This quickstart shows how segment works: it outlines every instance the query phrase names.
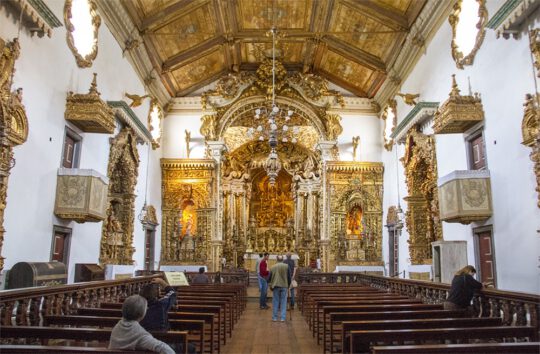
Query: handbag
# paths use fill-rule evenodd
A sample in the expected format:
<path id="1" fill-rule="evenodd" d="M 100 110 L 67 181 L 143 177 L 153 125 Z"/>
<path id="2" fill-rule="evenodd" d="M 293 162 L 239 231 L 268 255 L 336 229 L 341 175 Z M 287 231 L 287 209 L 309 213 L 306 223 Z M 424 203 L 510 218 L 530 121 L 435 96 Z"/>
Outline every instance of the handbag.
<path id="1" fill-rule="evenodd" d="M 297 281 L 293 279 L 291 282 L 290 288 L 294 288 L 298 287 L 298 285 Z"/>

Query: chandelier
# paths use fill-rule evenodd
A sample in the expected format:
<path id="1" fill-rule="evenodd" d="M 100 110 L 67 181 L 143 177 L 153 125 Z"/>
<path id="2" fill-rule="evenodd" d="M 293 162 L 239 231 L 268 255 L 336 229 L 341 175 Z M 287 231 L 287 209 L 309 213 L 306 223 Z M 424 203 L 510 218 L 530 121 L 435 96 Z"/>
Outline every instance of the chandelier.
<path id="1" fill-rule="evenodd" d="M 295 144 L 298 140 L 297 136 L 300 128 L 296 126 L 290 128 L 288 124 L 294 114 L 293 110 L 280 108 L 275 102 L 276 54 L 276 37 L 277 29 L 273 26 L 269 33 L 272 35 L 272 91 L 271 101 L 266 103 L 264 106 L 255 109 L 254 120 L 258 123 L 256 128 L 250 127 L 247 132 L 248 137 L 257 139 L 260 141 L 268 140 L 270 152 L 265 162 L 264 167 L 268 177 L 270 186 L 274 186 L 278 175 L 282 165 L 276 150 L 279 141 L 286 143 L 289 141 Z"/>

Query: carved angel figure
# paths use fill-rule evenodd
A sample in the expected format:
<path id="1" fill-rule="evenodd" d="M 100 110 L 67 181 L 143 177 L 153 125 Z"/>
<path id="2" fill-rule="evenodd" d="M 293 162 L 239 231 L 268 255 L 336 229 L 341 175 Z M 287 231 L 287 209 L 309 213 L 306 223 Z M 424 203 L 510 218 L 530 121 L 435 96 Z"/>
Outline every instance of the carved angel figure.
<path id="1" fill-rule="evenodd" d="M 133 100 L 132 101 L 129 106 L 134 108 L 139 106 L 142 105 L 142 101 L 146 98 L 152 97 L 150 95 L 138 96 L 140 95 L 125 93 L 125 96 L 131 100 Z"/>
<path id="2" fill-rule="evenodd" d="M 202 136 L 204 136 L 207 141 L 211 141 L 216 139 L 216 123 L 217 123 L 215 115 L 205 115 L 201 117 L 202 124 L 201 125 L 200 132 Z"/>
<path id="3" fill-rule="evenodd" d="M 404 103 L 408 105 L 415 106 L 417 103 L 416 99 L 421 95 L 419 94 L 414 94 L 404 93 L 406 94 L 401 93 L 397 93 L 396 95 L 402 97 L 404 101 Z"/>
<path id="4" fill-rule="evenodd" d="M 190 146 L 191 136 L 191 132 L 187 130 L 185 130 L 185 135 L 186 149 L 186 153 L 188 160 L 190 157 Z"/>
<path id="5" fill-rule="evenodd" d="M 360 138 L 359 136 L 355 136 L 352 138 L 353 152 L 353 161 L 356 161 L 357 151 L 357 150 L 359 143 Z"/>

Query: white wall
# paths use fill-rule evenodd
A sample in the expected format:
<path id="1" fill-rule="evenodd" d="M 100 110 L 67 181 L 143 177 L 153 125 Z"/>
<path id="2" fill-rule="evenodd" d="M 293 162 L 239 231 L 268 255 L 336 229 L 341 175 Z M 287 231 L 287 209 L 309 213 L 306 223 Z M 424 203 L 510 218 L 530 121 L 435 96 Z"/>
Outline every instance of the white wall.
<path id="1" fill-rule="evenodd" d="M 201 119 L 202 114 L 194 113 L 190 114 L 170 113 L 164 121 L 164 132 L 162 140 L 164 158 L 187 158 L 186 144 L 185 139 L 185 130 L 191 131 L 190 154 L 190 158 L 204 158 L 205 154 L 205 142 L 200 133 Z"/>
<path id="2" fill-rule="evenodd" d="M 450 53 L 451 29 L 447 20 L 428 45 L 426 52 L 401 88 L 401 92 L 420 93 L 420 100 L 444 103 L 448 96 L 451 86 L 451 75 L 455 74 L 462 94 L 468 93 L 468 76 L 473 90 L 481 94 L 485 115 L 484 133 L 488 168 L 490 169 L 494 212 L 493 217 L 484 223 L 467 225 L 443 223 L 443 235 L 445 240 L 466 240 L 468 244 L 467 256 L 470 264 L 476 264 L 473 236 L 473 228 L 483 225 L 493 225 L 497 280 L 499 289 L 539 293 L 540 289 L 540 270 L 538 262 L 540 242 L 537 230 L 540 224 L 540 209 L 536 206 L 537 196 L 533 165 L 529 158 L 530 149 L 521 145 L 521 124 L 525 94 L 534 92 L 534 81 L 527 33 L 518 40 L 496 39 L 494 31 L 488 29 L 484 42 L 475 59 L 474 65 L 462 70 L 457 69 Z M 439 178 L 455 170 L 468 169 L 464 134 L 436 135 L 436 148 Z M 382 153 L 386 168 L 385 179 L 385 213 L 389 205 L 395 205 L 397 199 L 395 188 L 387 185 L 395 180 L 395 176 L 389 176 L 391 167 L 395 162 L 394 151 Z M 409 255 L 404 244 L 408 236 L 405 229 L 400 241 L 400 270 L 407 269 Z M 412 108 L 406 106 L 398 99 L 398 120 L 403 119 Z M 492 16 L 503 2 L 488 2 L 488 13 Z M 401 194 L 405 190 L 404 177 L 401 173 Z M 403 156 L 404 148 L 399 146 L 399 157 Z M 538 11 L 533 17 L 538 24 Z"/>
<path id="3" fill-rule="evenodd" d="M 381 152 L 383 148 L 381 145 L 382 129 L 380 124 L 380 120 L 376 115 L 359 114 L 343 113 L 341 122 L 343 128 L 343 132 L 338 138 L 338 146 L 340 154 L 340 160 L 345 161 L 353 161 L 353 153 L 352 138 L 356 136 L 360 136 L 357 152 L 356 161 L 377 162 L 381 162 Z"/>
<path id="4" fill-rule="evenodd" d="M 5 270 L 20 261 L 50 261 L 53 225 L 67 226 L 73 228 L 69 265 L 69 280 L 73 280 L 74 263 L 98 263 L 102 223 L 89 223 L 79 224 L 58 219 L 53 215 L 57 170 L 60 166 L 65 126 L 64 113 L 67 92 L 87 93 L 90 86 L 93 71 L 98 73 L 97 84 L 103 100 L 124 100 L 124 92 L 143 94 L 144 89 L 127 60 L 123 59 L 121 49 L 103 22 L 99 31 L 98 56 L 90 69 L 79 69 L 66 43 L 65 27 L 55 28 L 52 38 L 32 36 L 23 28 L 20 35 L 21 54 L 17 62 L 13 88 L 22 87 L 24 91 L 23 102 L 26 108 L 29 126 L 29 135 L 26 143 L 14 149 L 16 165 L 12 170 L 9 180 L 7 205 L 4 224 L 6 231 L 2 255 L 6 257 Z M 83 138 L 80 167 L 95 170 L 106 176 L 109 152 L 109 139 L 113 135 L 103 134 L 80 133 Z M 138 145 L 141 162 L 136 190 L 136 215 L 140 210 L 144 201 L 146 166 L 146 146 Z M 12 40 L 18 34 L 18 22 L 7 12 L 5 7 L 0 6 L 0 36 L 5 40 Z M 150 174 L 153 182 L 149 191 L 150 201 L 160 210 L 160 189 L 159 150 L 152 153 L 152 168 L 158 169 Z M 140 223 L 136 221 L 134 241 L 137 251 L 134 258 L 140 268 L 143 263 L 144 237 Z M 63 20 L 63 1 L 45 1 L 58 19 Z M 148 103 L 134 110 L 145 125 L 148 112 Z"/>

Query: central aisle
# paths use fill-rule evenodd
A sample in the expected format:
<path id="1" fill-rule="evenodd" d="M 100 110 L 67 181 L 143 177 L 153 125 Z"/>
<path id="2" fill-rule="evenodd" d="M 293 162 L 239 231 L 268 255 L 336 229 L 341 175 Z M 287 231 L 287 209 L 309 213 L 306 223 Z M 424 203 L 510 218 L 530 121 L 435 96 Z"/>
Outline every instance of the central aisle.
<path id="1" fill-rule="evenodd" d="M 258 289 L 252 285 L 248 288 L 248 301 L 247 306 L 232 334 L 232 338 L 227 340 L 227 344 L 222 348 L 222 353 L 227 354 L 250 354 L 248 353 L 283 354 L 287 353 L 296 354 L 317 354 L 323 351 L 317 344 L 308 328 L 307 324 L 299 311 L 295 310 L 287 313 L 287 322 L 272 322 L 271 317 L 271 297 L 269 301 L 270 310 L 259 310 L 258 296 Z"/>

